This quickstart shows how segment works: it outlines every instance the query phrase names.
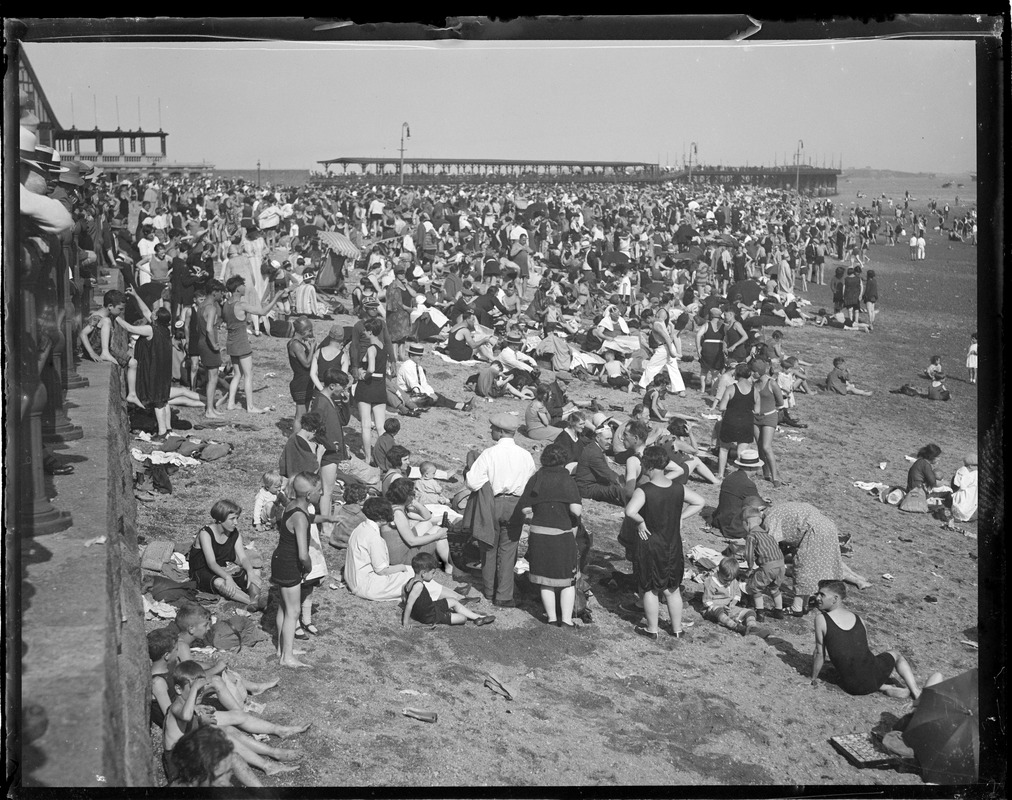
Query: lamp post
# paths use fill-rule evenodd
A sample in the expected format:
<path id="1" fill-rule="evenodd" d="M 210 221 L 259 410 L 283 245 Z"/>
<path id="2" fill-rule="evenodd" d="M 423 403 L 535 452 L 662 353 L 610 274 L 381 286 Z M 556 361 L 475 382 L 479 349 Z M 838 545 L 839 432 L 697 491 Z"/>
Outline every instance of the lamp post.
<path id="1" fill-rule="evenodd" d="M 800 193 L 800 167 L 802 150 L 804 146 L 803 141 L 799 139 L 798 142 L 798 147 L 795 155 L 796 165 L 796 192 Z"/>
<path id="2" fill-rule="evenodd" d="M 688 180 L 691 185 L 692 173 L 692 156 L 694 153 L 698 156 L 698 149 L 697 145 L 694 141 L 690 143 L 688 154 Z M 698 158 L 697 159 L 697 165 L 698 163 Z"/>
<path id="3" fill-rule="evenodd" d="M 400 185 L 403 186 L 404 180 L 404 153 L 405 149 L 404 144 L 405 137 L 410 139 L 410 130 L 408 122 L 403 122 L 401 127 L 400 156 Z"/>
<path id="4" fill-rule="evenodd" d="M 258 158 L 257 165 L 257 185 L 260 189 L 261 179 L 260 171 L 261 167 L 261 163 Z"/>

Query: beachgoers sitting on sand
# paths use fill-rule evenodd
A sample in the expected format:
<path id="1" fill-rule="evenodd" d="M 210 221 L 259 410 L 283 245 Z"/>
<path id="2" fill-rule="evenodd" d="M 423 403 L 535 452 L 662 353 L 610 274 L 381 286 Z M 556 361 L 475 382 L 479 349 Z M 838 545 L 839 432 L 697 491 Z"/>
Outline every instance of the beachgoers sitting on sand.
<path id="1" fill-rule="evenodd" d="M 865 396 L 870 396 L 872 391 L 859 389 L 855 384 L 851 382 L 849 371 L 844 367 L 846 360 L 842 357 L 837 357 L 833 359 L 833 368 L 827 376 L 826 385 L 827 389 L 832 393 L 843 395 L 850 394 Z"/>
<path id="2" fill-rule="evenodd" d="M 811 685 L 817 687 L 819 675 L 827 659 L 834 666 L 841 686 L 848 694 L 863 695 L 878 691 L 894 698 L 920 697 L 921 691 L 908 663 L 898 651 L 891 650 L 875 655 L 868 646 L 867 634 L 863 620 L 844 605 L 847 593 L 846 586 L 841 580 L 821 581 L 815 599 L 817 612 L 814 625 L 815 633 Z M 888 681 L 896 675 L 903 681 L 903 688 Z"/>

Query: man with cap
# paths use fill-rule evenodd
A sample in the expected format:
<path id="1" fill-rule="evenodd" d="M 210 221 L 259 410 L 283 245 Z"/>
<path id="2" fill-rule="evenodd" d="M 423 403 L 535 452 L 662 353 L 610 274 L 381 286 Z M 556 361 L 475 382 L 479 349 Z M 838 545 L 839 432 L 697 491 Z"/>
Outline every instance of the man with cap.
<path id="1" fill-rule="evenodd" d="M 573 474 L 580 491 L 581 497 L 624 507 L 629 499 L 629 494 L 626 490 L 623 477 L 614 472 L 608 465 L 605 454 L 611 449 L 613 434 L 612 419 L 603 413 L 599 412 L 594 414 L 586 424 L 584 436 L 587 440 L 579 454 L 577 464 Z"/>
<path id="2" fill-rule="evenodd" d="M 487 485 L 493 496 L 493 515 L 496 523 L 491 542 L 479 541 L 484 596 L 499 607 L 515 607 L 514 590 L 514 571 L 516 564 L 518 545 L 522 529 L 522 520 L 514 514 L 516 504 L 528 481 L 537 470 L 531 454 L 517 445 L 514 439 L 520 420 L 511 414 L 501 413 L 490 417 L 491 434 L 494 444 L 483 451 L 472 463 L 465 476 L 466 485 L 473 492 L 477 492 Z"/>
<path id="3" fill-rule="evenodd" d="M 408 358 L 399 365 L 397 372 L 397 386 L 400 391 L 408 394 L 416 406 L 423 407 L 436 407 L 449 408 L 461 411 L 471 411 L 474 403 L 473 399 L 465 403 L 451 400 L 432 388 L 428 382 L 424 370 L 419 362 L 425 352 L 424 345 L 420 343 L 411 343 L 408 347 Z"/>
<path id="4" fill-rule="evenodd" d="M 734 463 L 739 469 L 726 477 L 722 483 L 717 506 L 712 518 L 711 525 L 722 533 L 725 538 L 744 538 L 747 533 L 742 523 L 741 514 L 743 508 L 747 505 L 763 509 L 767 504 L 760 498 L 758 490 L 752 478 L 763 463 L 757 450 L 741 448 Z"/>

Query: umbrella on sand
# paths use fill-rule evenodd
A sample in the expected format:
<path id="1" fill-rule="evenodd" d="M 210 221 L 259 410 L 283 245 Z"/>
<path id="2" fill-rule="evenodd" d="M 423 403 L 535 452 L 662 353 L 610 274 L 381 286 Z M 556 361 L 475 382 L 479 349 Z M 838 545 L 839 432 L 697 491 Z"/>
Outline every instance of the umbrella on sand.
<path id="1" fill-rule="evenodd" d="M 625 252 L 614 251 L 605 254 L 602 259 L 602 262 L 606 265 L 626 265 L 630 262 L 630 258 Z"/>
<path id="2" fill-rule="evenodd" d="M 343 234 L 330 231 L 319 231 L 318 234 L 320 241 L 328 246 L 338 254 L 349 258 L 356 259 L 360 256 L 360 252 L 359 248 L 355 246 L 349 238 Z"/>
<path id="3" fill-rule="evenodd" d="M 903 734 L 903 741 L 913 749 L 926 781 L 941 784 L 965 784 L 977 781 L 979 765 L 978 673 L 976 668 L 950 679 L 924 688 L 916 709 Z"/>

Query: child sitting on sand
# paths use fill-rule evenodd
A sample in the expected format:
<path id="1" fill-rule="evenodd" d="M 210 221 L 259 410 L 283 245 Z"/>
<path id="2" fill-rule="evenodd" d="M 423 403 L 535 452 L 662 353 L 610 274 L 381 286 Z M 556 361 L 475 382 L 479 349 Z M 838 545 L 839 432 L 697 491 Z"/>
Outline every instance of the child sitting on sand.
<path id="1" fill-rule="evenodd" d="M 421 552 L 412 557 L 411 566 L 415 575 L 405 585 L 402 591 L 404 605 L 402 617 L 402 626 L 407 626 L 410 618 L 423 625 L 447 624 L 452 625 L 461 625 L 471 619 L 476 625 L 485 625 L 496 621 L 493 615 L 480 615 L 469 610 L 453 597 L 441 596 L 448 591 L 434 580 L 438 564 L 436 557 L 430 553 Z"/>
<path id="2" fill-rule="evenodd" d="M 850 394 L 865 396 L 870 396 L 873 392 L 866 390 L 862 390 L 858 388 L 851 382 L 849 372 L 845 367 L 845 359 L 842 357 L 836 357 L 833 361 L 833 370 L 827 375 L 827 388 L 830 392 L 843 395 Z"/>
<path id="3" fill-rule="evenodd" d="M 754 635 L 766 639 L 772 632 L 758 624 L 754 610 L 738 606 L 742 593 L 742 584 L 736 579 L 739 568 L 736 558 L 726 557 L 721 560 L 715 573 L 708 574 L 703 580 L 703 618 L 743 635 Z"/>
<path id="4" fill-rule="evenodd" d="M 366 519 L 361 510 L 361 505 L 370 494 L 370 490 L 363 484 L 348 484 L 344 487 L 343 498 L 343 504 L 338 505 L 332 510 L 332 514 L 335 518 L 335 523 L 328 542 L 330 546 L 339 549 L 346 549 L 351 532 Z"/>
<path id="5" fill-rule="evenodd" d="M 793 401 L 793 393 L 796 392 L 807 394 L 811 393 L 807 383 L 807 374 L 800 360 L 792 356 L 783 360 L 782 365 L 784 373 L 792 379 L 792 387 L 791 392 Z M 792 402 L 791 407 L 795 404 Z"/>
<path id="6" fill-rule="evenodd" d="M 930 360 L 929 364 L 925 370 L 923 375 L 932 380 L 936 380 L 937 376 L 943 373 L 942 361 L 940 355 L 933 355 Z"/>
<path id="7" fill-rule="evenodd" d="M 449 505 L 449 501 L 444 492 L 442 483 L 435 477 L 437 469 L 435 464 L 430 461 L 424 461 L 419 466 L 421 478 L 415 482 L 416 499 L 423 505 Z"/>
<path id="8" fill-rule="evenodd" d="M 610 387 L 620 389 L 627 389 L 628 393 L 632 394 L 632 381 L 630 380 L 628 371 L 625 365 L 618 359 L 615 351 L 609 348 L 604 350 L 603 357 L 605 362 L 602 368 L 600 376 L 602 383 Z"/>
<path id="9" fill-rule="evenodd" d="M 273 530 L 276 524 L 275 508 L 279 493 L 283 492 L 287 481 L 276 469 L 263 473 L 262 480 L 262 486 L 255 497 L 253 509 L 253 530 L 258 532 Z"/>

